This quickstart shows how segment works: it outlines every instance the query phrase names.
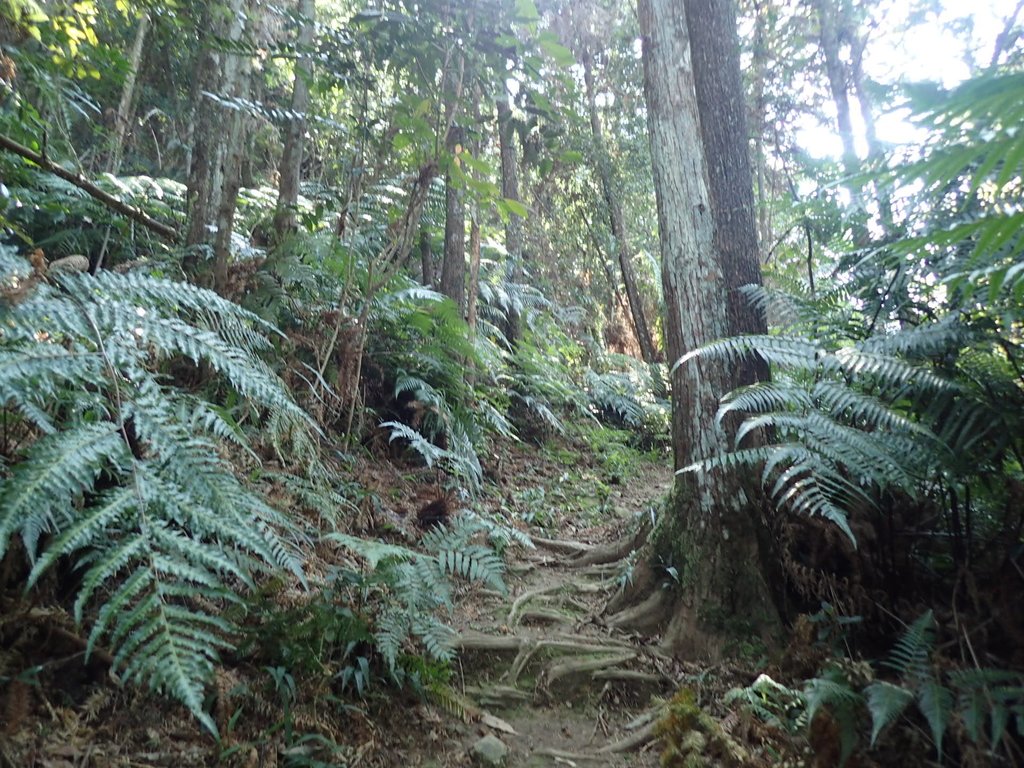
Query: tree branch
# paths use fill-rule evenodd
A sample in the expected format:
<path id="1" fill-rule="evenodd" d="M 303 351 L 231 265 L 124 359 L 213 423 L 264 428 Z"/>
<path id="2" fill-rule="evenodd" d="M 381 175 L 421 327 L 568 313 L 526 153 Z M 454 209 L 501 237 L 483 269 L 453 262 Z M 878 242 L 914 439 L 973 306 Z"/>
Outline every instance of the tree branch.
<path id="1" fill-rule="evenodd" d="M 139 208 L 126 203 L 100 188 L 80 174 L 69 170 L 51 161 L 41 154 L 35 152 L 0 133 L 0 148 L 27 159 L 42 169 L 65 180 L 86 192 L 92 197 L 114 211 L 140 224 L 169 242 L 176 244 L 180 242 L 180 236 L 175 229 L 154 219 Z"/>

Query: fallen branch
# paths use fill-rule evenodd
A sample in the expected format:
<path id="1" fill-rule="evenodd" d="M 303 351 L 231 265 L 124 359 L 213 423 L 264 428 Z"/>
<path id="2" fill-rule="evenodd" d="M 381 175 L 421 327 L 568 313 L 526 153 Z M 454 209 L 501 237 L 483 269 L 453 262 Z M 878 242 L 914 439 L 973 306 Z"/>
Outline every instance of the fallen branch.
<path id="1" fill-rule="evenodd" d="M 140 224 L 174 245 L 180 242 L 180 236 L 175 229 L 154 219 L 139 208 L 128 204 L 102 189 L 78 173 L 69 170 L 57 164 L 40 154 L 16 142 L 5 135 L 0 134 L 0 147 L 24 158 L 46 171 L 65 180 L 84 191 L 92 197 L 114 211 Z"/>

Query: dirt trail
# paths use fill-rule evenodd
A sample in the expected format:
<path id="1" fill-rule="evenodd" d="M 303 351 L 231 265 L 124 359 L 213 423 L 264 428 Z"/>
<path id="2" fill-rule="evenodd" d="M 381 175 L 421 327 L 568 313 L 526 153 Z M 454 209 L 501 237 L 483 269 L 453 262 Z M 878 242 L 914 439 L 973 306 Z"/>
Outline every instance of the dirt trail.
<path id="1" fill-rule="evenodd" d="M 534 550 L 518 550 L 509 557 L 509 596 L 482 594 L 462 604 L 454 623 L 460 634 L 460 681 L 468 709 L 476 716 L 474 726 L 462 728 L 462 740 L 467 751 L 486 733 L 499 738 L 510 750 L 505 764 L 511 768 L 558 765 L 657 766 L 657 751 L 629 749 L 631 742 L 646 741 L 653 725 L 650 715 L 652 696 L 672 693 L 672 663 L 660 656 L 648 638 L 624 635 L 604 625 L 600 609 L 626 576 L 627 561 L 595 565 L 578 565 L 591 547 L 603 545 L 636 527 L 639 515 L 648 515 L 668 488 L 672 477 L 667 462 L 642 462 L 635 473 L 610 489 L 601 517 L 588 526 L 580 524 L 578 516 L 552 511 L 553 525 L 541 532 L 533 528 L 539 546 Z M 567 480 L 564 474 L 552 479 L 555 484 Z"/>

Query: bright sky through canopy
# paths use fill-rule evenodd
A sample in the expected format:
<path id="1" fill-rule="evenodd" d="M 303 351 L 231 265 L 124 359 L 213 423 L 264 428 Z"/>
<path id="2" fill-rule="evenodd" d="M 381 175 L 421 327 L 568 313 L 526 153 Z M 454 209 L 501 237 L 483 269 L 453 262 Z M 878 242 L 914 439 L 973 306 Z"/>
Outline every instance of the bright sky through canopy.
<path id="1" fill-rule="evenodd" d="M 874 81 L 884 85 L 929 81 L 950 87 L 970 77 L 972 68 L 984 68 L 989 64 L 997 39 L 1007 19 L 1016 12 L 1018 0 L 940 0 L 941 11 L 929 14 L 913 26 L 909 24 L 909 3 L 897 1 L 883 4 L 879 16 L 881 22 L 872 35 L 864 59 L 866 73 Z M 839 157 L 843 151 L 837 131 L 808 122 L 801 130 L 801 144 L 816 157 Z M 876 117 L 880 141 L 892 144 L 912 143 L 919 138 L 919 133 L 906 119 L 906 111 L 898 109 Z M 863 134 L 863 122 L 854 99 L 852 113 L 858 138 Z M 863 155 L 865 148 L 861 139 L 859 149 Z"/>

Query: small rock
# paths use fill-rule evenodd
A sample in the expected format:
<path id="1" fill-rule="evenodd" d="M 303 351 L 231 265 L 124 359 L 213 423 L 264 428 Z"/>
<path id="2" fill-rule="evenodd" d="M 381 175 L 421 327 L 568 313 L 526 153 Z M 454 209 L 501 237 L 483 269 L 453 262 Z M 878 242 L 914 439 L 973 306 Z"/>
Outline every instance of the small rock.
<path id="1" fill-rule="evenodd" d="M 487 735 L 477 741 L 470 750 L 475 764 L 487 768 L 498 768 L 504 765 L 509 751 L 507 746 L 499 739 L 493 735 Z"/>
<path id="2" fill-rule="evenodd" d="M 49 264 L 48 273 L 69 272 L 84 272 L 88 271 L 90 264 L 88 258 L 82 255 L 75 254 L 54 261 Z"/>

